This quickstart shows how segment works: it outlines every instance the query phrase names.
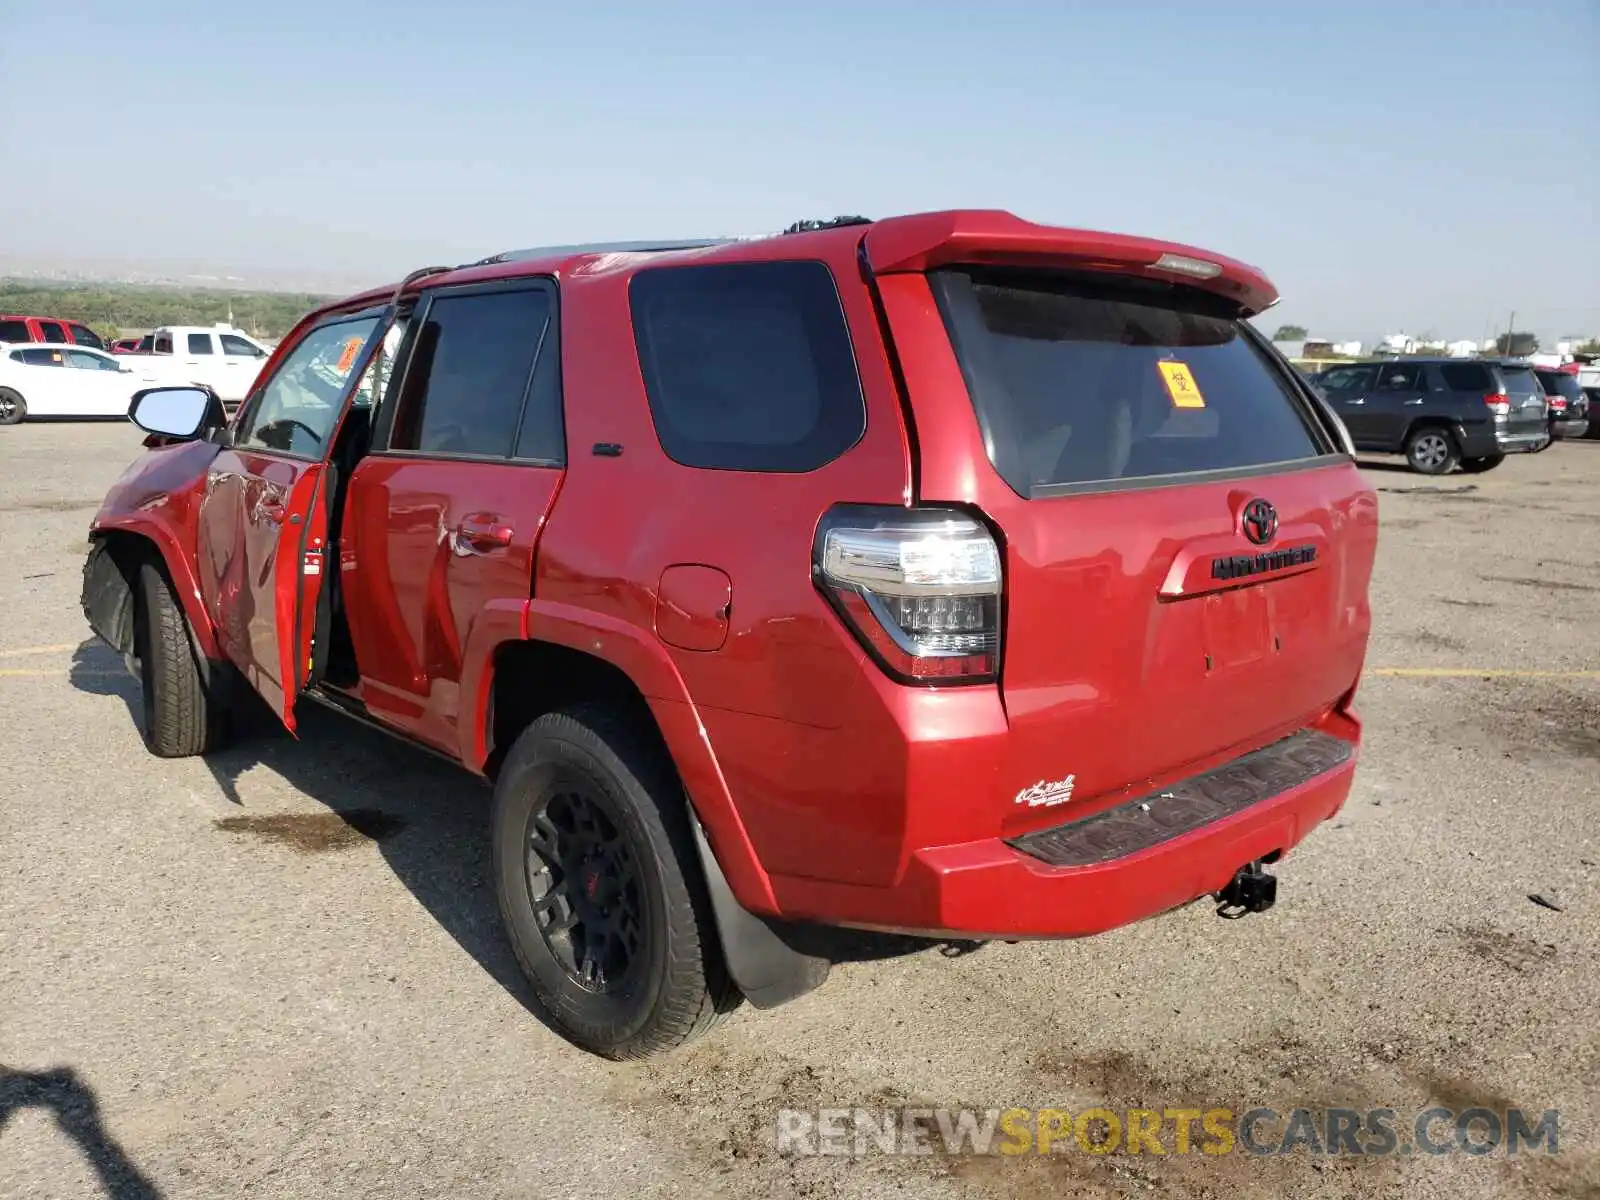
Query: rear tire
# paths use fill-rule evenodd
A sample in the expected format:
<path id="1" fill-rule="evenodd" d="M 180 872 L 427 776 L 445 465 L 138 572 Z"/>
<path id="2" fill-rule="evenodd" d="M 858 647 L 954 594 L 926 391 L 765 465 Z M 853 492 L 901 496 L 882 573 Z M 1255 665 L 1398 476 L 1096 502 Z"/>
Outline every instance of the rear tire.
<path id="1" fill-rule="evenodd" d="M 138 570 L 138 601 L 134 632 L 134 650 L 138 663 L 143 697 L 144 739 L 149 750 L 160 757 L 183 757 L 201 754 L 219 747 L 227 738 L 227 707 L 208 693 L 186 618 L 165 571 L 154 562 L 144 562 Z"/>
<path id="2" fill-rule="evenodd" d="M 1461 462 L 1461 470 L 1466 473 L 1481 473 L 1494 469 L 1503 463 L 1505 456 L 1501 454 L 1474 458 L 1464 458 Z"/>
<path id="3" fill-rule="evenodd" d="M 643 1058 L 679 1047 L 705 1033 L 741 1000 L 724 965 L 711 906 L 690 830 L 687 801 L 670 763 L 646 732 L 597 705 L 544 715 L 528 727 L 513 744 L 495 785 L 492 838 L 497 896 L 511 944 L 545 1018 L 570 1041 L 596 1054 L 618 1060 Z"/>
<path id="4" fill-rule="evenodd" d="M 1405 446 L 1405 454 L 1412 470 L 1428 475 L 1445 475 L 1455 468 L 1461 457 L 1453 435 L 1446 429 L 1430 426 L 1413 431 L 1408 437 Z"/>
<path id="5" fill-rule="evenodd" d="M 18 424 L 27 417 L 27 405 L 21 394 L 10 388 L 0 388 L 0 426 L 8 426 Z"/>

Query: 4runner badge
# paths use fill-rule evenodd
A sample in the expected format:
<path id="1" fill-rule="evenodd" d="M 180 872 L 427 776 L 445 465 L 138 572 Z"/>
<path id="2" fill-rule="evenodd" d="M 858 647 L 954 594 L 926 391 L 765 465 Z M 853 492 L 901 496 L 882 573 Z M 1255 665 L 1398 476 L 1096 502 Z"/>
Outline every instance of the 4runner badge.
<path id="1" fill-rule="evenodd" d="M 1022 790 L 1015 796 L 1015 803 L 1031 807 L 1052 806 L 1067 802 L 1072 798 L 1075 775 L 1069 775 L 1062 779 L 1054 781 L 1043 781 Z"/>

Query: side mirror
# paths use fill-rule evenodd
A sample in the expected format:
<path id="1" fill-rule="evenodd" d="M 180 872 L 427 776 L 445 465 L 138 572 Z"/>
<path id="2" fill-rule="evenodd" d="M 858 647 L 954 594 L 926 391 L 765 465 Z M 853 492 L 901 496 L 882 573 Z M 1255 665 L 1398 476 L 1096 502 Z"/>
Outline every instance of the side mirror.
<path id="1" fill-rule="evenodd" d="M 197 387 L 156 387 L 138 391 L 133 396 L 128 415 L 134 423 L 151 434 L 179 440 L 190 440 L 225 426 L 226 416 L 220 399 L 208 389 Z"/>

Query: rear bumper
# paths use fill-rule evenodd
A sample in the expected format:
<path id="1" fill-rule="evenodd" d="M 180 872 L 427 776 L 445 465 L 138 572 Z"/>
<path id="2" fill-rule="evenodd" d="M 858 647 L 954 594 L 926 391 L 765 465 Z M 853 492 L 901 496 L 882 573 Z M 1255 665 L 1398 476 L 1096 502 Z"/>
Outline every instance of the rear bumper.
<path id="1" fill-rule="evenodd" d="M 1274 746 L 1110 811 L 1008 841 L 999 837 L 917 850 L 896 887 L 874 888 L 773 875 L 773 891 L 785 916 L 828 923 L 933 935 L 1023 938 L 1069 938 L 1095 934 L 1173 909 L 1224 887 L 1242 864 L 1289 850 L 1342 807 L 1353 781 L 1359 727 L 1353 718 L 1339 717 L 1339 753 L 1328 753 L 1333 736 L 1311 733 L 1324 757 L 1308 770 L 1257 770 L 1253 763 Z M 1163 810 L 1161 799 L 1176 797 L 1189 802 Z M 1137 816 L 1141 802 L 1150 805 L 1150 813 Z"/>
<path id="2" fill-rule="evenodd" d="M 1590 424 L 1588 417 L 1576 417 L 1551 420 L 1551 434 L 1557 438 L 1582 438 L 1587 434 Z"/>
<path id="3" fill-rule="evenodd" d="M 1524 433 L 1508 434 L 1497 433 L 1495 439 L 1497 452 L 1505 454 L 1531 452 L 1544 448 L 1550 442 L 1550 433 L 1546 428 Z"/>

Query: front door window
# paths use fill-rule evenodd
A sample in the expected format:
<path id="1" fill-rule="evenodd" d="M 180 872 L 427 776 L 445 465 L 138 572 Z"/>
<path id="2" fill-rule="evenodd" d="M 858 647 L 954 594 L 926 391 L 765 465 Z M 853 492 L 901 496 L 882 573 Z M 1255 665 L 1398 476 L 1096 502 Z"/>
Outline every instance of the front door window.
<path id="1" fill-rule="evenodd" d="M 238 447 L 283 452 L 306 458 L 321 458 L 338 421 L 347 384 L 363 348 L 379 321 L 375 316 L 332 323 L 313 330 L 299 342 L 259 394 L 240 426 L 235 442 Z"/>

